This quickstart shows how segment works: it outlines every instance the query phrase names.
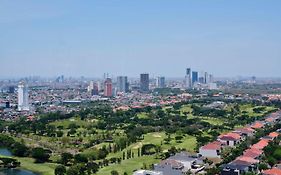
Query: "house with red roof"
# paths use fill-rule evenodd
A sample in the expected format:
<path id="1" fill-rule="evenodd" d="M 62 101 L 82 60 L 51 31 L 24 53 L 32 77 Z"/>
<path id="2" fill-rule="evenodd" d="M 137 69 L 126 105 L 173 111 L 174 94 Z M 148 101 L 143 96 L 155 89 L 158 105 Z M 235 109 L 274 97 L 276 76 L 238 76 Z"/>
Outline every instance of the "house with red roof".
<path id="1" fill-rule="evenodd" d="M 273 168 L 271 169 L 262 171 L 262 175 L 281 175 L 281 170 L 277 168 Z"/>
<path id="2" fill-rule="evenodd" d="M 243 154 L 243 156 L 250 157 L 255 159 L 259 159 L 263 154 L 263 151 L 258 149 L 252 148 L 245 150 Z"/>
<path id="3" fill-rule="evenodd" d="M 206 145 L 202 146 L 199 150 L 199 155 L 204 156 L 202 157 L 213 158 L 220 158 L 220 156 L 222 149 L 222 143 L 218 141 L 214 141 L 214 142 L 209 143 Z"/>
<path id="4" fill-rule="evenodd" d="M 267 146 L 268 146 L 269 140 L 261 139 L 259 142 L 251 146 L 251 148 L 262 150 Z"/>
<path id="5" fill-rule="evenodd" d="M 255 123 L 251 125 L 251 128 L 256 129 L 260 129 L 265 127 L 265 124 L 263 122 L 257 121 L 259 122 L 255 122 Z"/>
<path id="6" fill-rule="evenodd" d="M 279 136 L 279 133 L 277 132 L 271 132 L 268 136 L 274 140 L 275 139 Z"/>
<path id="7" fill-rule="evenodd" d="M 236 133 L 242 136 L 243 137 L 249 137 L 254 136 L 254 135 L 256 131 L 250 127 L 243 127 L 245 128 L 240 128 L 235 130 L 235 131 L 232 132 L 235 133 Z"/>
<path id="8" fill-rule="evenodd" d="M 218 141 L 226 145 L 227 146 L 233 147 L 240 143 L 242 139 L 242 138 L 239 134 L 235 133 L 231 133 L 233 132 L 225 134 L 224 134 L 220 136 L 219 135 Z"/>

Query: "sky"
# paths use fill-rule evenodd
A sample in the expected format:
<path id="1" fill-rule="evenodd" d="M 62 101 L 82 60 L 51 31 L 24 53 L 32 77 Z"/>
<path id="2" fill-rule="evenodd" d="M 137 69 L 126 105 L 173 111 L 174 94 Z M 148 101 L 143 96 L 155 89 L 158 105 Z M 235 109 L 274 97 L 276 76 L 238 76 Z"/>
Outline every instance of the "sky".
<path id="1" fill-rule="evenodd" d="M 106 72 L 113 75 L 124 75 L 136 77 L 141 73 L 146 72 L 154 76 L 183 77 L 188 66 L 197 71 L 206 71 L 212 73 L 217 77 L 252 76 L 263 77 L 281 77 L 280 65 L 281 61 L 281 0 L 275 0 L 129 0 L 50 0 L 46 1 L 30 0 L 0 0 L 0 77 L 44 76 L 43 77 L 62 75 L 71 76 L 100 77 Z"/>

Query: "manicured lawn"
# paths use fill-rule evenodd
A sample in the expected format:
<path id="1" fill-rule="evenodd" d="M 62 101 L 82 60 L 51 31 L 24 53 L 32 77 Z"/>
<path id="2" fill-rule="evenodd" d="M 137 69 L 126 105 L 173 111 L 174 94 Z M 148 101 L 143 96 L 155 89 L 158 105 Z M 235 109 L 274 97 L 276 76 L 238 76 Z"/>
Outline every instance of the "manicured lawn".
<path id="1" fill-rule="evenodd" d="M 77 117 L 76 117 L 74 118 L 73 118 L 62 120 L 57 121 L 49 123 L 51 124 L 49 125 L 53 125 L 57 127 L 58 126 L 62 126 L 66 129 L 69 125 L 70 124 L 75 124 L 81 126 L 87 126 L 92 122 L 88 121 L 84 121 Z"/>
<path id="2" fill-rule="evenodd" d="M 27 170 L 37 173 L 41 174 L 42 175 L 54 175 L 54 170 L 56 166 L 56 164 L 47 163 L 41 164 L 36 164 L 34 163 L 34 159 L 30 158 L 21 158 L 17 157 L 15 158 L 21 162 L 21 168 Z"/>
<path id="3" fill-rule="evenodd" d="M 126 172 L 130 175 L 132 174 L 134 170 L 137 170 L 142 168 L 144 164 L 145 163 L 148 169 L 151 164 L 159 163 L 161 161 L 156 159 L 155 160 L 154 156 L 141 156 L 143 157 L 138 157 L 131 159 L 122 161 L 121 164 L 117 164 L 111 165 L 107 167 L 101 168 L 97 174 L 98 175 L 110 175 L 112 170 L 114 170 L 118 171 L 120 175 L 123 175 L 124 172 Z"/>
<path id="4" fill-rule="evenodd" d="M 224 120 L 222 119 L 211 117 L 200 117 L 202 120 L 203 121 L 210 123 L 212 125 L 223 125 L 224 124 Z"/>
<path id="5" fill-rule="evenodd" d="M 140 113 L 138 113 L 137 116 L 139 119 L 145 119 L 149 118 L 148 114 L 144 112 Z"/>
<path id="6" fill-rule="evenodd" d="M 189 116 L 192 112 L 192 110 L 191 105 L 183 105 L 180 110 L 182 116 L 183 115 L 184 115 L 185 112 L 190 113 L 188 114 Z"/>

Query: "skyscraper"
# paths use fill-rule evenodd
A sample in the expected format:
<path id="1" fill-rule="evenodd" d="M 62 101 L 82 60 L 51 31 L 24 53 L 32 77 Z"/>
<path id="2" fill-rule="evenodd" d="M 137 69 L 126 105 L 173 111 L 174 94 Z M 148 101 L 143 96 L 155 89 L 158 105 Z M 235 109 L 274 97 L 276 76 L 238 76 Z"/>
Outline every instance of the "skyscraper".
<path id="1" fill-rule="evenodd" d="M 187 89 L 191 88 L 191 69 L 189 68 L 186 69 L 185 82 L 185 88 Z"/>
<path id="2" fill-rule="evenodd" d="M 209 77 L 207 72 L 205 72 L 204 77 L 204 82 L 205 84 L 209 83 Z"/>
<path id="3" fill-rule="evenodd" d="M 198 83 L 198 72 L 194 71 L 192 71 L 192 84 L 196 83 L 197 81 Z"/>
<path id="4" fill-rule="evenodd" d="M 94 87 L 94 82 L 92 81 L 90 81 L 88 88 L 88 92 L 92 92 L 92 91 Z"/>
<path id="5" fill-rule="evenodd" d="M 165 86 L 165 77 L 157 77 L 156 86 L 158 88 L 165 88 L 166 84 Z"/>
<path id="6" fill-rule="evenodd" d="M 98 84 L 96 83 L 93 84 L 93 89 L 91 91 L 91 95 L 99 95 L 99 91 Z"/>
<path id="7" fill-rule="evenodd" d="M 112 80 L 109 78 L 108 77 L 105 81 L 104 86 L 104 96 L 107 97 L 111 97 L 113 95 L 112 92 Z"/>
<path id="8" fill-rule="evenodd" d="M 29 109 L 29 104 L 28 97 L 29 99 L 28 91 L 28 87 L 25 83 L 21 82 L 18 86 L 18 110 L 21 111 L 28 111 Z"/>
<path id="9" fill-rule="evenodd" d="M 129 88 L 128 80 L 127 76 L 118 76 L 117 79 L 117 92 L 121 92 L 125 93 L 128 92 Z"/>
<path id="10" fill-rule="evenodd" d="M 143 74 L 141 74 L 140 77 L 140 88 L 141 92 L 148 92 L 149 90 L 149 74 L 145 73 Z"/>
<path id="11" fill-rule="evenodd" d="M 210 74 L 209 77 L 209 83 L 213 83 L 214 82 L 214 78 L 212 74 Z"/>

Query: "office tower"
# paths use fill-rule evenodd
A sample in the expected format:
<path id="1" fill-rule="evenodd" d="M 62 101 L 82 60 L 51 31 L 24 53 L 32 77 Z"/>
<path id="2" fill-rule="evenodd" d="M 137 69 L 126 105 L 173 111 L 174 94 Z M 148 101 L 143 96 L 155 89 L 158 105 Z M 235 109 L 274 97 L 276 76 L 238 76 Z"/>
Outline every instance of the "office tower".
<path id="1" fill-rule="evenodd" d="M 105 81 L 104 86 L 104 96 L 109 97 L 111 97 L 113 95 L 112 92 L 112 80 L 109 78 L 108 77 Z"/>
<path id="2" fill-rule="evenodd" d="M 157 77 L 156 86 L 158 88 L 165 88 L 166 87 L 165 82 L 165 77 Z"/>
<path id="3" fill-rule="evenodd" d="M 204 82 L 205 84 L 209 83 L 209 77 L 207 72 L 205 72 L 204 75 Z"/>
<path id="4" fill-rule="evenodd" d="M 9 86 L 8 89 L 8 93 L 15 93 L 15 87 L 13 86 Z"/>
<path id="5" fill-rule="evenodd" d="M 62 76 L 57 77 L 56 82 L 59 83 L 63 83 L 64 81 L 64 75 L 60 75 Z"/>
<path id="6" fill-rule="evenodd" d="M 148 92 L 149 90 L 149 74 L 145 73 L 146 74 L 141 74 L 140 77 L 140 88 L 141 92 Z"/>
<path id="7" fill-rule="evenodd" d="M 118 76 L 117 79 L 117 92 L 121 92 L 125 93 L 129 91 L 129 87 L 128 80 L 127 76 Z"/>
<path id="8" fill-rule="evenodd" d="M 212 74 L 210 74 L 209 77 L 209 83 L 213 83 L 214 82 L 214 78 Z"/>
<path id="9" fill-rule="evenodd" d="M 97 86 L 99 91 L 102 91 L 103 89 L 103 84 L 99 81 L 97 81 Z"/>
<path id="10" fill-rule="evenodd" d="M 94 95 L 99 95 L 99 91 L 98 84 L 96 83 L 93 84 L 93 90 L 92 88 L 91 93 L 92 97 Z"/>
<path id="11" fill-rule="evenodd" d="M 197 81 L 198 83 L 198 72 L 194 71 L 192 71 L 192 84 L 196 83 Z"/>
<path id="12" fill-rule="evenodd" d="M 21 111 L 27 111 L 29 110 L 29 106 L 28 97 L 29 97 L 28 92 L 28 87 L 25 83 L 21 82 L 18 86 L 18 110 Z"/>
<path id="13" fill-rule="evenodd" d="M 188 68 L 186 69 L 185 84 L 186 89 L 192 88 L 191 87 L 191 70 L 192 69 Z"/>
<path id="14" fill-rule="evenodd" d="M 88 92 L 92 92 L 92 91 L 94 88 L 94 82 L 92 81 L 90 81 L 88 88 Z"/>

